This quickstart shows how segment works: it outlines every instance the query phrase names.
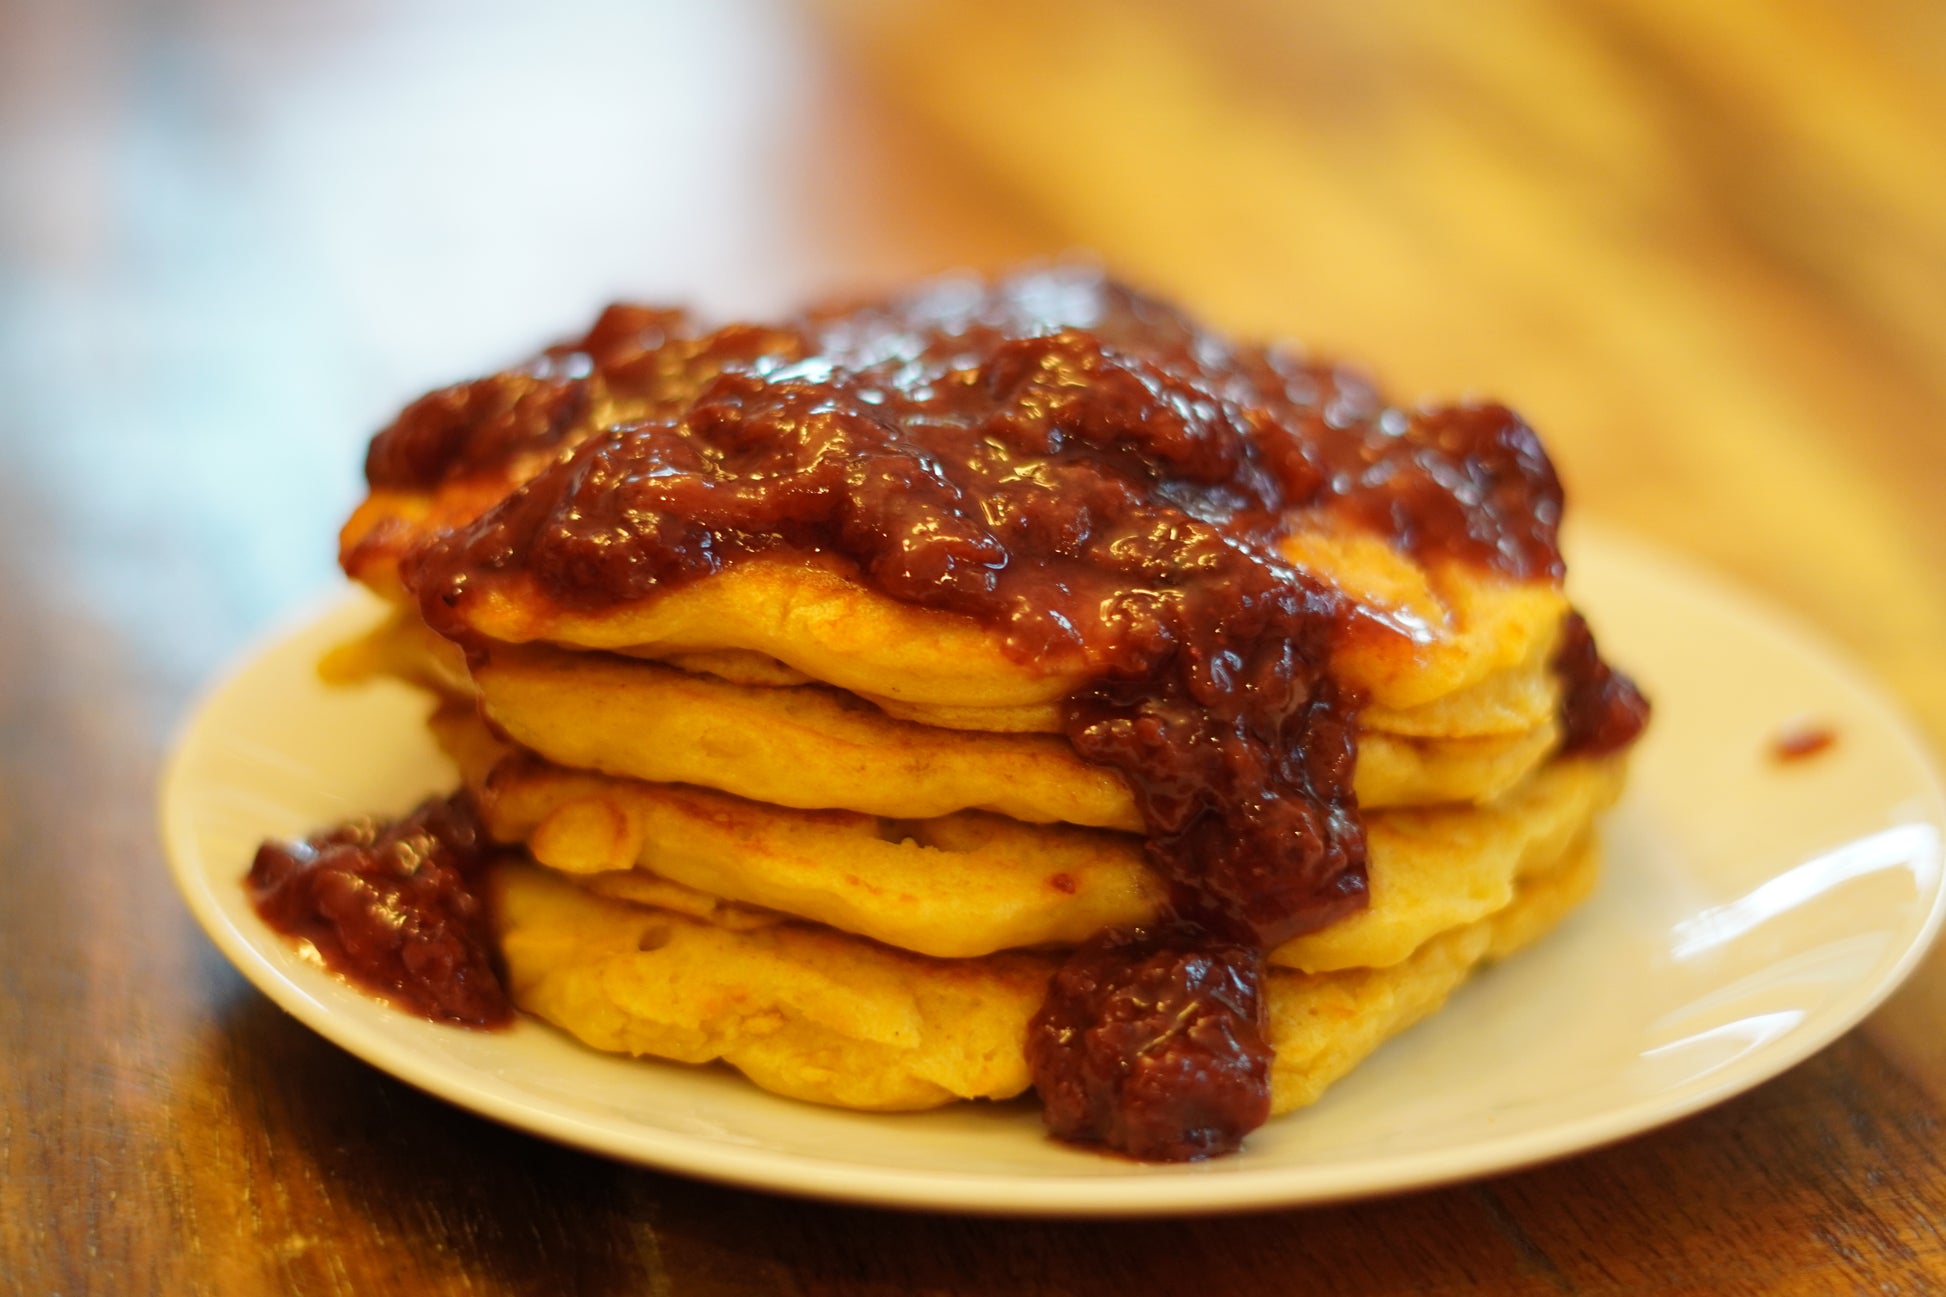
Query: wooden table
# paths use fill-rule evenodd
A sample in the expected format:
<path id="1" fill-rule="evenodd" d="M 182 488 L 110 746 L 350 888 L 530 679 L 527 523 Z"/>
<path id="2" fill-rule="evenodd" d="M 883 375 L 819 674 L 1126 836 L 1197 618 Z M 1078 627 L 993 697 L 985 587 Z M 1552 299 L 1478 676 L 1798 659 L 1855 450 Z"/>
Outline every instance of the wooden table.
<path id="1" fill-rule="evenodd" d="M 691 298 L 736 313 L 780 307 L 807 293 L 1083 244 L 1234 326 L 1297 335 L 1377 361 L 1397 391 L 1503 393 L 1548 435 L 1577 505 L 1710 562 L 1803 616 L 1871 667 L 1940 743 L 1946 730 L 1946 24 L 1931 4 L 1631 0 L 1353 5 L 827 1 L 814 14 L 761 0 L 661 12 L 579 3 L 494 19 L 453 3 L 0 5 L 0 1292 L 1146 1293 L 1151 1292 L 1930 1292 L 1946 1287 L 1946 953 L 1860 1029 L 1795 1070 L 1717 1109 L 1617 1147 L 1480 1184 L 1326 1209 L 1176 1223 L 1017 1223 L 852 1210 L 714 1187 L 570 1152 L 460 1113 L 353 1060 L 277 1011 L 219 958 L 171 893 L 151 822 L 157 767 L 195 689 L 257 633 L 331 585 L 331 531 L 354 498 L 361 440 L 407 397 L 575 326 L 609 295 Z"/>

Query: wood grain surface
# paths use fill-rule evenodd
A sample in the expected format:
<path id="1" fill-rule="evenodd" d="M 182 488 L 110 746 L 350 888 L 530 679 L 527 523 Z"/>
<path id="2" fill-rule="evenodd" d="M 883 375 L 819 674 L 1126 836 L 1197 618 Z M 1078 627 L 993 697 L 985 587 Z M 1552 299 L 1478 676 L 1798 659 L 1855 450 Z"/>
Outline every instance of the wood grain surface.
<path id="1" fill-rule="evenodd" d="M 776 309 L 806 295 L 1083 245 L 1225 322 L 1371 360 L 1395 391 L 1505 395 L 1546 435 L 1581 510 L 1716 565 L 1818 626 L 1883 680 L 1940 746 L 1946 724 L 1946 10 L 1917 0 L 1540 3 L 950 0 L 468 6 L 449 0 L 301 3 L 0 0 L 0 1293 L 1821 1293 L 1946 1291 L 1946 956 L 1938 952 L 1879 1014 L 1804 1065 L 1717 1109 L 1618 1146 L 1515 1175 L 1396 1199 L 1222 1219 L 1106 1224 L 990 1221 L 840 1208 L 714 1187 L 573 1153 L 463 1114 L 353 1060 L 273 1008 L 217 955 L 173 895 L 153 832 L 153 787 L 172 732 L 199 686 L 263 630 L 331 587 L 332 530 L 355 497 L 362 439 L 413 394 L 511 358 L 620 295 L 701 301 L 725 313 Z"/>

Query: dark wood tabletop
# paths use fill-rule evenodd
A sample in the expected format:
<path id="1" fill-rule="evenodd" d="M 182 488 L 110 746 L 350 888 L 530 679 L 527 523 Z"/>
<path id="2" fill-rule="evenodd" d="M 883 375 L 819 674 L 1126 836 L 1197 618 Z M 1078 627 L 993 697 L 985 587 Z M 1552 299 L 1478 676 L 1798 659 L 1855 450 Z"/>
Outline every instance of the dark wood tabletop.
<path id="1" fill-rule="evenodd" d="M 254 638 L 334 587 L 334 530 L 358 495 L 362 442 L 405 399 L 518 356 L 619 296 L 698 302 L 723 315 L 780 309 L 806 296 L 1083 246 L 1233 327 L 1302 337 L 1373 362 L 1395 391 L 1504 395 L 1545 433 L 1580 510 L 1715 567 L 1814 625 L 1885 684 L 1937 747 L 1946 739 L 1946 12 L 1926 2 L 1775 0 L 1317 4 L 987 0 L 492 7 L 447 2 L 0 1 L 0 1293 L 375 1293 L 1932 1292 L 1946 1290 L 1946 955 L 1939 952 L 1869 1021 L 1795 1069 L 1707 1112 L 1615 1146 L 1519 1173 L 1391 1199 L 1223 1218 L 1106 1223 L 973 1219 L 840 1207 L 715 1186 L 574 1152 L 470 1116 L 361 1063 L 277 1010 L 220 957 L 174 894 L 154 829 L 157 772 L 195 693 Z"/>

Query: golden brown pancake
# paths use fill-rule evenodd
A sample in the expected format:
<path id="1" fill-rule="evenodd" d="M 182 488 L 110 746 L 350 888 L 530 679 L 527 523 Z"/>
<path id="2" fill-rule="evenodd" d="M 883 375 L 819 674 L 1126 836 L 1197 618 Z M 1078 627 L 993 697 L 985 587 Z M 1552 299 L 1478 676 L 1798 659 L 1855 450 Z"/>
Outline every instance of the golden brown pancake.
<path id="1" fill-rule="evenodd" d="M 1030 1085 L 1022 1042 L 1059 957 L 1017 951 L 970 959 L 931 959 L 819 927 L 789 923 L 739 932 L 679 914 L 596 895 L 547 870 L 511 865 L 496 868 L 490 882 L 510 988 L 517 1005 L 598 1049 L 696 1063 L 723 1060 L 772 1092 L 815 1102 L 879 1111 L 924 1109 L 959 1099 L 1013 1097 Z M 1504 957 L 1550 927 L 1588 891 L 1596 875 L 1591 851 L 1582 849 L 1549 873 L 1524 881 L 1511 902 L 1489 917 L 1440 934 L 1390 968 L 1307 974 L 1279 968 L 1268 975 L 1268 1036 L 1277 1051 L 1271 1074 L 1274 1112 L 1306 1105 L 1388 1038 L 1437 1008 L 1482 960 Z"/>
<path id="2" fill-rule="evenodd" d="M 609 777 L 538 762 L 494 743 L 465 711 L 448 708 L 434 723 L 443 744 L 455 754 L 496 840 L 523 846 L 537 862 L 565 873 L 611 879 L 632 872 L 679 884 L 698 895 L 781 912 L 922 954 L 962 958 L 1015 947 L 1075 945 L 1100 928 L 1155 920 L 1164 895 L 1134 835 L 1023 823 L 970 811 L 931 819 L 892 819 L 838 811 L 794 811 L 700 788 Z M 1439 932 L 1480 919 L 1508 904 L 1518 880 L 1555 866 L 1620 788 L 1620 763 L 1611 759 L 1558 761 L 1489 808 L 1445 807 L 1376 813 L 1367 820 L 1371 904 L 1358 914 L 1271 951 L 1271 962 L 1312 971 L 1394 964 Z"/>
<path id="3" fill-rule="evenodd" d="M 563 765 L 655 781 L 700 783 L 761 801 L 809 809 L 842 808 L 903 818 L 925 818 L 963 809 L 985 809 L 1030 822 L 1055 822 L 1138 830 L 1142 819 L 1123 779 L 1114 771 L 1082 761 L 1063 737 L 1043 734 L 982 734 L 903 722 L 838 691 L 814 687 L 745 686 L 611 655 L 528 649 L 500 651 L 471 672 L 486 715 L 516 741 Z M 1367 733 L 1361 741 L 1355 787 L 1362 804 L 1374 808 L 1488 798 L 1510 787 L 1538 765 L 1556 741 L 1551 722 L 1530 733 L 1420 742 Z"/>
<path id="4" fill-rule="evenodd" d="M 735 651 L 772 658 L 812 679 L 896 704 L 946 709 L 1046 709 L 1087 683 L 1093 668 L 1072 653 L 1026 661 L 1009 654 L 999 633 L 971 618 L 895 601 L 820 561 L 754 559 L 646 600 L 595 609 L 569 607 L 518 575 L 464 605 L 468 630 L 491 642 L 554 644 L 650 657 Z M 1456 562 L 1421 565 L 1369 536 L 1306 534 L 1302 553 L 1311 574 L 1355 596 L 1363 591 L 1371 630 L 1347 637 L 1331 665 L 1341 680 L 1366 691 L 1379 716 L 1426 706 L 1545 657 L 1568 605 L 1557 584 L 1505 579 Z M 436 497 L 373 497 L 355 514 L 340 543 L 347 571 L 384 596 L 403 602 L 397 574 L 398 557 L 433 533 L 429 520 L 448 521 L 465 506 Z M 1532 724 L 1532 695 L 1496 699 L 1486 719 L 1515 707 Z"/>
<path id="5" fill-rule="evenodd" d="M 457 697 L 479 697 L 488 716 L 511 737 L 559 764 L 648 780 L 714 786 L 752 799 L 808 809 L 840 808 L 904 818 L 923 818 L 970 808 L 988 809 L 1024 820 L 1139 830 L 1140 813 L 1119 774 L 1082 761 L 1058 732 L 970 732 L 897 719 L 851 695 L 815 685 L 754 683 L 598 652 L 575 653 L 542 647 L 503 647 L 469 670 L 463 655 L 412 617 L 398 617 L 334 656 L 329 672 L 342 679 L 383 671 Z M 1559 742 L 1553 713 L 1528 730 L 1439 733 L 1441 703 L 1409 713 L 1424 734 L 1366 730 L 1361 734 L 1354 787 L 1362 805 L 1373 809 L 1491 800 L 1536 770 Z M 749 680 L 765 675 L 760 659 L 705 656 L 691 663 L 721 666 Z"/>

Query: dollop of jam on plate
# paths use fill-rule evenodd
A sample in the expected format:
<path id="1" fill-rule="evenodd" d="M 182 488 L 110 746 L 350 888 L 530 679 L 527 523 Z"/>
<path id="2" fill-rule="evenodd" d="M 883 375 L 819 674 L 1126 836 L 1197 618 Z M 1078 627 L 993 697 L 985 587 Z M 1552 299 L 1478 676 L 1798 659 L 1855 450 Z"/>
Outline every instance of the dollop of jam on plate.
<path id="1" fill-rule="evenodd" d="M 359 818 L 295 842 L 266 842 L 258 851 L 245 881 L 258 912 L 273 929 L 309 943 L 326 966 L 410 1012 L 434 1020 L 477 1027 L 497 1027 L 512 1021 L 512 1008 L 493 963 L 485 903 L 473 883 L 495 851 L 464 793 L 452 797 L 430 799 L 396 822 Z"/>

